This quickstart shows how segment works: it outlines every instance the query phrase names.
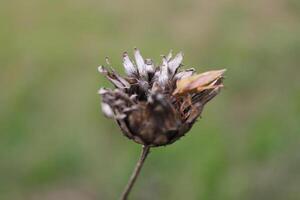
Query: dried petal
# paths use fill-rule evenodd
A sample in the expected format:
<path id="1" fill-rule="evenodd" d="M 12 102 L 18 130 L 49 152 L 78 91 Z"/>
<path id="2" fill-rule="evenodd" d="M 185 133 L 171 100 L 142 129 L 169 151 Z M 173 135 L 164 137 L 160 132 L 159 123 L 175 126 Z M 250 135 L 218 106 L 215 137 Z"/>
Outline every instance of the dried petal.
<path id="1" fill-rule="evenodd" d="M 168 60 L 169 62 L 172 57 L 172 50 L 170 50 L 170 51 L 166 58 L 167 58 L 167 62 Z"/>
<path id="2" fill-rule="evenodd" d="M 159 84 L 163 87 L 166 85 L 169 79 L 168 68 L 168 63 L 166 57 L 163 57 L 162 61 L 163 61 L 160 71 L 160 73 L 158 79 Z"/>
<path id="3" fill-rule="evenodd" d="M 178 80 L 186 78 L 192 76 L 194 74 L 195 70 L 194 68 L 190 68 L 192 69 L 188 69 L 184 71 L 178 72 L 174 77 L 175 80 Z"/>
<path id="4" fill-rule="evenodd" d="M 122 77 L 116 73 L 114 69 L 112 69 L 112 72 L 114 76 L 115 76 L 117 80 L 123 84 L 124 88 L 129 88 L 130 87 L 130 83 Z"/>
<path id="5" fill-rule="evenodd" d="M 98 69 L 99 72 L 105 75 L 107 79 L 108 79 L 118 88 L 124 88 L 124 85 L 118 80 L 113 76 L 112 75 L 105 67 L 101 66 L 99 66 Z"/>
<path id="6" fill-rule="evenodd" d="M 145 62 L 146 67 L 146 71 L 149 73 L 154 73 L 155 70 L 153 62 L 151 59 L 146 59 Z"/>
<path id="7" fill-rule="evenodd" d="M 120 120 L 124 119 L 126 116 L 126 114 L 122 113 L 121 113 L 117 111 L 116 116 L 115 114 L 115 119 Z"/>
<path id="8" fill-rule="evenodd" d="M 102 95 L 108 92 L 108 90 L 103 88 L 101 88 L 98 90 L 98 94 Z"/>
<path id="9" fill-rule="evenodd" d="M 181 52 L 177 54 L 174 59 L 170 60 L 168 63 L 168 65 L 171 76 L 173 76 L 178 68 L 182 62 L 183 58 L 183 56 L 182 52 Z"/>
<path id="10" fill-rule="evenodd" d="M 127 52 L 124 52 L 123 57 L 123 65 L 125 69 L 126 74 L 129 76 L 133 76 L 137 73 L 136 69 L 134 65 L 130 59 Z"/>
<path id="11" fill-rule="evenodd" d="M 147 72 L 144 59 L 143 58 L 140 52 L 136 47 L 134 50 L 134 55 L 136 62 L 138 70 L 140 76 L 144 78 L 147 78 Z"/>
<path id="12" fill-rule="evenodd" d="M 130 84 L 125 79 L 120 76 L 112 69 L 112 72 L 108 71 L 105 67 L 101 66 L 99 66 L 98 69 L 99 72 L 105 75 L 107 79 L 109 79 L 116 87 L 122 89 L 131 87 L 130 86 Z"/>
<path id="13" fill-rule="evenodd" d="M 103 103 L 101 103 L 103 114 L 104 112 L 105 116 L 110 118 L 114 116 L 114 113 L 111 107 L 106 103 L 101 102 Z"/>

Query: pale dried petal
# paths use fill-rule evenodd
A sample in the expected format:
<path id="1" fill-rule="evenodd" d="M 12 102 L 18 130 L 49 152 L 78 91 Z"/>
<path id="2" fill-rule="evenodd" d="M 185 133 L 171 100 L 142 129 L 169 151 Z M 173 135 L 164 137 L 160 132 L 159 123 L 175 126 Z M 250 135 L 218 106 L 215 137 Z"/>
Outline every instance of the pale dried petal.
<path id="1" fill-rule="evenodd" d="M 101 88 L 98 90 L 98 94 L 102 95 L 108 92 L 108 90 L 103 88 Z"/>
<path id="2" fill-rule="evenodd" d="M 130 87 L 130 83 L 122 77 L 116 73 L 114 69 L 112 69 L 112 72 L 113 74 L 118 80 L 119 81 L 123 84 L 124 88 L 129 88 Z"/>
<path id="3" fill-rule="evenodd" d="M 181 51 L 180 53 L 179 53 L 174 57 L 176 58 L 174 58 L 168 62 L 168 65 L 171 76 L 173 76 L 178 68 L 182 62 L 183 58 L 183 55 Z"/>
<path id="4" fill-rule="evenodd" d="M 136 62 L 138 70 L 140 76 L 145 78 L 146 76 L 147 78 L 147 73 L 146 69 L 145 62 L 140 52 L 136 47 L 134 50 L 134 55 Z"/>
<path id="5" fill-rule="evenodd" d="M 160 68 L 160 73 L 158 79 L 159 84 L 163 87 L 167 84 L 169 78 L 168 67 L 168 63 L 166 57 L 163 56 L 161 70 Z"/>
<path id="6" fill-rule="evenodd" d="M 105 67 L 101 66 L 99 66 L 98 69 L 99 72 L 105 75 L 107 79 L 108 79 L 118 88 L 124 88 L 124 86 L 120 81 L 115 78 L 111 76 L 111 74 Z"/>
<path id="7" fill-rule="evenodd" d="M 98 69 L 99 72 L 105 75 L 107 79 L 109 79 L 116 87 L 122 89 L 131 87 L 130 86 L 130 84 L 125 79 L 120 76 L 112 69 L 112 72 L 108 71 L 105 67 L 101 66 L 99 66 Z"/>
<path id="8" fill-rule="evenodd" d="M 100 66 L 97 68 L 99 72 L 104 74 L 105 73 L 108 71 L 102 66 Z"/>
<path id="9" fill-rule="evenodd" d="M 195 72 L 195 69 L 193 68 L 189 69 L 188 69 L 184 71 L 178 72 L 174 77 L 175 80 L 178 80 L 192 76 Z"/>
<path id="10" fill-rule="evenodd" d="M 134 65 L 130 59 L 127 52 L 126 51 L 123 55 L 123 65 L 125 69 L 125 71 L 128 76 L 132 76 L 136 74 L 137 73 L 136 69 Z"/>
<path id="11" fill-rule="evenodd" d="M 161 73 L 161 70 L 159 69 L 158 68 L 155 72 L 153 77 L 152 80 L 153 85 L 155 84 L 153 83 L 158 83 L 158 79 Z"/>
<path id="12" fill-rule="evenodd" d="M 149 73 L 154 73 L 155 69 L 153 61 L 150 59 L 146 59 L 145 62 L 146 67 L 146 71 Z"/>
<path id="13" fill-rule="evenodd" d="M 134 101 L 136 100 L 138 95 L 136 94 L 134 94 L 130 96 L 130 99 Z"/>
<path id="14" fill-rule="evenodd" d="M 126 114 L 121 113 L 117 113 L 115 117 L 115 119 L 120 120 L 124 119 L 126 116 Z"/>
<path id="15" fill-rule="evenodd" d="M 166 58 L 167 58 L 167 61 L 170 61 L 172 57 L 172 50 L 170 50 L 170 51 Z"/>
<path id="16" fill-rule="evenodd" d="M 111 107 L 106 103 L 102 102 L 101 104 L 103 113 L 104 113 L 106 117 L 112 118 L 114 115 L 114 113 Z"/>

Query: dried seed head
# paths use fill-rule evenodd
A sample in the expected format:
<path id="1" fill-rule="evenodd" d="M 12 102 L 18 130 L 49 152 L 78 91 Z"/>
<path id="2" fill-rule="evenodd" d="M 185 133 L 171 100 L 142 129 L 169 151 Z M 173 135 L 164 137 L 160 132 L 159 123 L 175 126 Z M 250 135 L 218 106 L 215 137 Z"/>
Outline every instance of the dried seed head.
<path id="1" fill-rule="evenodd" d="M 135 48 L 134 53 L 135 63 L 131 60 L 126 52 L 123 55 L 123 63 L 127 77 L 120 77 L 113 69 L 109 70 L 103 66 L 99 67 L 99 72 L 103 74 L 113 83 L 116 88 L 114 90 L 101 88 L 98 93 L 102 96 L 102 109 L 105 115 L 115 119 L 120 127 L 125 136 L 140 144 L 151 146 L 159 146 L 171 144 L 184 135 L 192 126 L 196 120 L 201 114 L 205 104 L 218 94 L 223 85 L 222 83 L 225 70 L 221 70 L 209 71 L 198 75 L 194 75 L 195 69 L 190 69 L 179 71 L 179 67 L 182 65 L 183 55 L 180 51 L 173 59 L 171 51 L 167 57 L 163 56 L 161 65 L 155 67 L 151 59 L 144 59 L 139 50 Z"/>

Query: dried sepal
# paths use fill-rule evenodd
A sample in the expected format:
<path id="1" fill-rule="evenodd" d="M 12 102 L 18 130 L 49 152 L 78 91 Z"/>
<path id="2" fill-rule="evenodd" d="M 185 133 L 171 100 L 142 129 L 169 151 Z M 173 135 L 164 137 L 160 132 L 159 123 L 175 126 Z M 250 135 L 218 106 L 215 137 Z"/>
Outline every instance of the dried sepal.
<path id="1" fill-rule="evenodd" d="M 173 95 L 182 95 L 188 93 L 200 92 L 207 89 L 212 89 L 216 87 L 216 83 L 223 75 L 226 70 L 222 69 L 223 70 L 217 70 L 205 72 L 200 74 L 184 78 L 181 79 L 177 81 L 176 85 L 176 89 L 173 93 Z"/>

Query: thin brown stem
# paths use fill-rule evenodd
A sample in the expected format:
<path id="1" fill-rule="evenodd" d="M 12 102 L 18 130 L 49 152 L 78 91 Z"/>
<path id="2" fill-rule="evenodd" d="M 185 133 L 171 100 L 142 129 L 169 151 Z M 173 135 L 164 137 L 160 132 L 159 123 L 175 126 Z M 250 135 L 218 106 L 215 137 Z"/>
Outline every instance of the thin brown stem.
<path id="1" fill-rule="evenodd" d="M 147 156 L 149 153 L 150 147 L 148 146 L 143 146 L 140 157 L 131 176 L 128 183 L 127 184 L 121 196 L 120 200 L 127 200 L 130 193 L 137 178 L 138 177 Z"/>

